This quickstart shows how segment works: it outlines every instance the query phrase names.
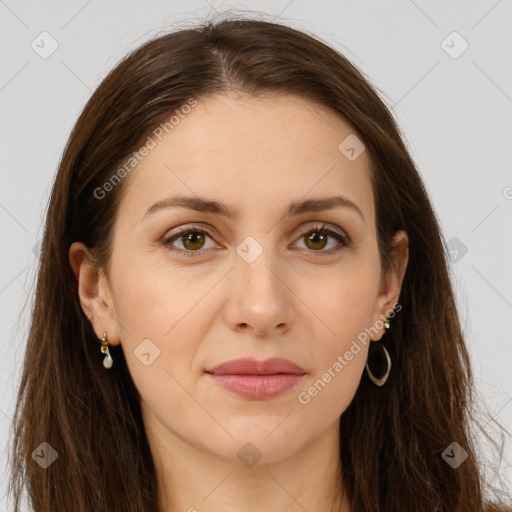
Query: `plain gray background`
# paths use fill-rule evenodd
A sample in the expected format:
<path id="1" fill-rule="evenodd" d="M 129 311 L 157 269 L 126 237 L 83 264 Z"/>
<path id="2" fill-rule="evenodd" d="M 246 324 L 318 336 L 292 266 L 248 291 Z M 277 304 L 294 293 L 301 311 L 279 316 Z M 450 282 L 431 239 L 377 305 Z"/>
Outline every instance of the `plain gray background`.
<path id="1" fill-rule="evenodd" d="M 1 369 L 0 432 L 4 464 L 16 390 L 23 358 L 29 311 L 21 311 L 33 292 L 37 261 L 37 243 L 41 239 L 46 205 L 56 169 L 71 128 L 92 91 L 121 57 L 152 36 L 227 10 L 231 14 L 264 12 L 263 19 L 279 21 L 314 34 L 346 55 L 372 81 L 397 120 L 410 151 L 426 183 L 443 228 L 445 240 L 452 253 L 451 271 L 475 375 L 480 408 L 484 408 L 509 431 L 512 424 L 512 336 L 510 326 L 512 315 L 512 165 L 512 64 L 512 0 L 451 1 L 401 0 L 386 1 L 285 0 L 252 2 L 166 1 L 30 1 L 0 0 L 0 107 L 1 111 L 0 266 Z M 511 478 L 512 442 L 507 435 L 500 473 Z M 3 467 L 0 510 L 10 510 L 5 499 L 7 470 Z M 496 456 L 484 443 L 483 456 L 496 463 Z M 59 44 L 50 57 L 40 54 Z M 494 432 L 492 421 L 484 429 Z"/>

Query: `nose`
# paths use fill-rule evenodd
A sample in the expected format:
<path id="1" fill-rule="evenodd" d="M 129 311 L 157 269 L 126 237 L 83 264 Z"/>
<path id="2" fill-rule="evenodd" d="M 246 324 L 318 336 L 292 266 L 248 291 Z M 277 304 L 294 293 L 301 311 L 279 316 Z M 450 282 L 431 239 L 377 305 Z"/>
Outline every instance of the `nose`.
<path id="1" fill-rule="evenodd" d="M 235 261 L 234 266 L 228 276 L 229 299 L 224 308 L 224 318 L 229 327 L 234 331 L 241 332 L 248 332 L 260 337 L 268 337 L 286 332 L 291 328 L 294 316 L 293 306 L 298 300 L 291 290 L 286 278 L 286 273 L 283 267 L 279 265 L 278 259 L 270 249 L 265 249 L 256 260 L 249 263 L 237 255 Z"/>

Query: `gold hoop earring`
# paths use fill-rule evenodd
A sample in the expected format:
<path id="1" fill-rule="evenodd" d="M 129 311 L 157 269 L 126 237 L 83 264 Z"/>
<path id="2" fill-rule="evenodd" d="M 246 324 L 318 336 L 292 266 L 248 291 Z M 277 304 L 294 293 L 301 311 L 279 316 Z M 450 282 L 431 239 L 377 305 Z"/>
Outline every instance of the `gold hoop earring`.
<path id="1" fill-rule="evenodd" d="M 101 352 L 106 355 L 104 359 L 103 360 L 103 365 L 106 369 L 110 369 L 111 368 L 113 364 L 113 360 L 110 354 L 109 349 L 109 342 L 108 337 L 106 332 L 103 333 L 103 337 L 101 340 Z"/>
<path id="2" fill-rule="evenodd" d="M 367 361 L 365 365 L 368 376 L 373 383 L 380 387 L 384 385 L 388 378 L 391 367 L 391 360 L 389 353 L 380 340 L 372 340 L 369 349 Z M 387 320 L 384 325 L 385 329 L 387 329 L 391 326 Z"/>

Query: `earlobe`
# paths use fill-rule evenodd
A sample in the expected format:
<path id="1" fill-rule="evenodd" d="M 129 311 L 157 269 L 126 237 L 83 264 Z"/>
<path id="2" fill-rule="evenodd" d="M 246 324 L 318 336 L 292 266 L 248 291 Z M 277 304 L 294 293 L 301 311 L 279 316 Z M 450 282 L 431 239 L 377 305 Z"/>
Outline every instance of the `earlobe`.
<path id="1" fill-rule="evenodd" d="M 85 315 L 90 321 L 96 335 L 100 340 L 106 330 L 109 334 L 110 344 L 115 345 L 118 337 L 113 314 L 108 284 L 103 273 L 94 263 L 89 250 L 82 242 L 75 242 L 70 246 L 69 253 L 69 261 L 73 271 L 77 284 L 79 301 Z"/>

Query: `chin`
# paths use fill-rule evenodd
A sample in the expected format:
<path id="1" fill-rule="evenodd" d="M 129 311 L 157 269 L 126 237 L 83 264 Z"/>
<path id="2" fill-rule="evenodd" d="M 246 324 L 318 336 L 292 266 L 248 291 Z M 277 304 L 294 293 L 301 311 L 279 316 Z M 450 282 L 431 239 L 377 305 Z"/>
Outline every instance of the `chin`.
<path id="1" fill-rule="evenodd" d="M 233 453 L 243 463 L 244 456 L 251 456 L 260 460 L 261 463 L 269 463 L 278 462 L 285 459 L 293 454 L 300 449 L 301 441 L 298 436 L 290 436 L 290 425 L 284 426 L 284 424 L 279 425 L 283 418 L 281 417 L 278 421 L 273 417 L 266 419 L 262 418 L 250 421 L 241 421 L 234 425 L 225 425 L 226 428 L 234 437 L 222 436 L 226 442 L 223 447 L 224 456 L 233 461 Z M 220 445 L 215 445 L 218 451 Z"/>

